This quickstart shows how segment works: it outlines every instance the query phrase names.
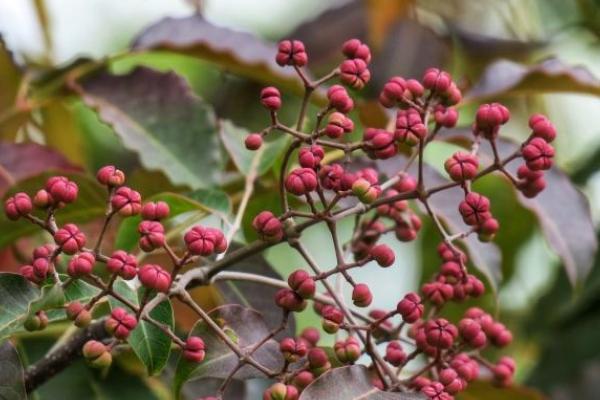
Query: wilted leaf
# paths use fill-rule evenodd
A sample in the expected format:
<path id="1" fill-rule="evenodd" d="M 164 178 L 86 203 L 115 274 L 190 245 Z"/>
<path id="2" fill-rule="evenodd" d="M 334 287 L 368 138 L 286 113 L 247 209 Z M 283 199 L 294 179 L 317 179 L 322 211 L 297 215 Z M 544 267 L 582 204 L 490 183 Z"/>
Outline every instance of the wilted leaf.
<path id="1" fill-rule="evenodd" d="M 281 88 L 294 89 L 299 92 L 302 85 L 292 68 L 281 68 L 275 62 L 276 46 L 260 39 L 251 34 L 235 31 L 228 28 L 216 26 L 207 21 L 200 14 L 182 18 L 166 18 L 150 26 L 137 37 L 132 46 L 133 50 L 166 50 L 195 56 L 215 63 L 225 69 L 237 74 L 269 84 L 274 84 Z"/>
<path id="2" fill-rule="evenodd" d="M 558 167 L 554 166 L 544 174 L 547 184 L 546 189 L 533 199 L 527 199 L 519 193 L 518 198 L 522 205 L 531 210 L 538 218 L 544 235 L 555 252 L 559 255 L 562 260 L 570 280 L 573 285 L 580 283 L 584 280 L 592 267 L 598 244 L 587 198 L 579 191 L 565 174 Z M 497 140 L 498 149 L 501 158 L 510 155 L 519 148 L 518 144 L 509 140 L 501 138 Z M 462 143 L 471 135 L 468 130 L 462 130 L 458 129 L 442 133 L 444 138 Z M 484 142 L 480 148 L 480 154 L 486 157 L 488 164 L 492 159 L 492 153 L 490 145 Z M 520 164 L 517 160 L 508 164 L 507 169 L 514 174 Z"/>
<path id="3" fill-rule="evenodd" d="M 40 189 L 44 187 L 46 181 L 49 177 L 57 174 L 63 175 L 76 182 L 79 187 L 79 192 L 77 200 L 74 204 L 57 211 L 56 215 L 59 225 L 69 222 L 74 223 L 86 222 L 103 215 L 105 210 L 106 196 L 106 192 L 101 188 L 99 184 L 85 175 L 56 171 L 56 173 L 48 172 L 32 177 L 20 182 L 16 185 L 11 187 L 8 194 L 19 192 L 25 192 L 32 196 Z M 14 221 L 10 221 L 2 212 L 0 215 L 0 230 L 3 234 L 0 237 L 0 248 L 9 244 L 21 237 L 29 235 L 40 231 L 40 227 L 24 220 Z"/>
<path id="4" fill-rule="evenodd" d="M 463 242 L 470 256 L 470 260 L 476 268 L 484 274 L 495 291 L 502 278 L 501 261 L 502 257 L 496 245 L 492 243 L 484 243 L 478 240 L 476 236 L 470 234 Z M 433 194 L 429 199 L 429 203 L 434 213 L 444 220 L 453 233 L 462 232 L 468 228 L 464 223 L 458 211 L 458 205 L 464 198 L 464 193 L 460 187 L 455 187 Z M 448 183 L 449 181 L 429 165 L 424 164 L 424 180 L 425 184 L 428 188 Z M 379 167 L 389 176 L 393 176 L 397 173 L 399 168 L 397 159 L 378 162 Z M 417 168 L 414 164 L 409 171 L 413 176 L 417 176 Z"/>
<path id="5" fill-rule="evenodd" d="M 202 337 L 206 346 L 206 359 L 200 364 L 189 362 L 180 357 L 178 363 L 174 381 L 175 393 L 179 394 L 184 383 L 189 380 L 205 378 L 226 378 L 237 364 L 238 357 L 203 321 L 199 321 L 189 334 Z M 247 351 L 269 334 L 269 329 L 260 314 L 255 311 L 236 305 L 226 305 L 212 310 L 209 314 L 228 334 L 241 349 Z M 279 351 L 279 346 L 275 340 L 269 340 L 255 352 L 253 356 L 255 360 L 268 368 L 276 370 L 282 367 L 283 361 Z M 235 378 L 241 380 L 253 378 L 264 377 L 262 373 L 251 366 L 245 365 L 235 374 Z"/>
<path id="6" fill-rule="evenodd" d="M 504 95 L 550 92 L 567 92 L 600 95 L 600 81 L 586 68 L 582 66 L 570 66 L 555 58 L 550 58 L 534 65 L 526 65 L 503 59 L 495 62 L 486 68 L 479 81 L 466 93 L 465 97 L 468 101 Z"/>
<path id="7" fill-rule="evenodd" d="M 236 126 L 231 121 L 222 121 L 221 134 L 221 138 L 225 147 L 231 156 L 239 171 L 245 175 L 250 172 L 255 157 L 260 157 L 257 171 L 259 176 L 267 172 L 273 164 L 277 161 L 289 142 L 289 135 L 281 135 L 277 138 L 273 140 L 265 140 L 260 149 L 256 151 L 247 150 L 244 144 L 244 140 L 249 133 L 246 129 Z M 274 135 L 278 135 L 277 131 Z"/>
<path id="8" fill-rule="evenodd" d="M 220 164 L 220 154 L 217 142 L 215 119 L 212 109 L 193 93 L 185 81 L 179 76 L 173 73 L 162 73 L 144 67 L 140 67 L 125 75 L 114 75 L 103 73 L 86 80 L 79 89 L 85 103 L 97 111 L 101 120 L 110 125 L 121 138 L 126 147 L 138 153 L 142 164 L 150 170 L 163 170 L 174 184 L 186 184 L 193 188 L 209 186 L 216 182 Z"/>
<path id="9" fill-rule="evenodd" d="M 299 400 L 336 400 L 340 399 L 349 400 L 414 400 L 427 399 L 423 395 L 392 392 L 385 392 L 375 388 L 372 384 L 367 368 L 361 365 L 355 365 L 353 366 L 343 367 L 334 369 L 324 374 L 308 386 L 302 393 Z"/>
<path id="10" fill-rule="evenodd" d="M 475 382 L 470 382 L 466 390 L 457 396 L 457 400 L 503 400 L 507 399 L 516 400 L 543 400 L 545 397 L 539 392 L 533 389 L 515 385 L 507 388 L 502 388 L 495 386 L 490 382 L 486 381 L 473 381 Z"/>
<path id="11" fill-rule="evenodd" d="M 80 170 L 69 162 L 62 154 L 47 147 L 34 143 L 16 143 L 0 142 L 0 195 L 3 195 L 9 187 L 24 179 L 32 177 L 51 169 L 70 171 Z"/>
<path id="12" fill-rule="evenodd" d="M 159 373 L 165 366 L 170 354 L 172 339 L 160 329 L 151 323 L 142 320 L 130 334 L 127 340 L 133 350 L 146 367 L 149 375 L 153 375 Z M 173 309 L 169 300 L 165 300 L 156 306 L 149 314 L 151 318 L 160 323 L 173 329 L 174 325 Z M 139 306 L 140 302 L 139 294 L 134 290 L 124 281 L 119 279 L 114 285 L 116 292 L 122 295 L 133 303 Z M 117 307 L 123 307 L 128 309 L 128 306 L 111 297 L 109 300 L 112 308 Z M 146 289 L 141 289 L 142 293 Z"/>
<path id="13" fill-rule="evenodd" d="M 4 400 L 22 400 L 27 398 L 25 391 L 24 380 L 24 374 L 23 367 L 18 354 L 16 350 L 13 346 L 10 341 L 6 341 L 0 345 L 0 364 L 3 368 L 0 368 L 0 398 Z"/>
<path id="14" fill-rule="evenodd" d="M 278 289 L 261 284 L 244 281 L 237 281 L 229 280 L 227 281 L 218 281 L 215 285 L 221 296 L 224 304 L 238 304 L 256 310 L 261 314 L 269 328 L 273 329 L 280 325 L 282 317 L 282 310 L 274 303 L 274 297 Z M 228 270 L 246 272 L 277 279 L 283 279 L 269 264 L 262 255 L 258 254 L 247 258 L 232 265 Z M 294 315 L 290 314 L 286 328 L 283 334 L 290 336 L 294 336 L 296 331 L 296 327 Z"/>

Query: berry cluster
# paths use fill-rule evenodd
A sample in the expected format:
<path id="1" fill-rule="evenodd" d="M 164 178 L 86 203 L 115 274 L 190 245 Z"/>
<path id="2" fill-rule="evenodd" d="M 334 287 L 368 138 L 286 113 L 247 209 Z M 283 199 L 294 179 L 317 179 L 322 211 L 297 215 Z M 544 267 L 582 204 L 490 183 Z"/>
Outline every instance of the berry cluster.
<path id="1" fill-rule="evenodd" d="M 94 243 L 73 223 L 57 226 L 55 214 L 78 198 L 78 185 L 65 177 L 51 177 L 32 199 L 25 193 L 17 193 L 5 201 L 5 213 L 10 220 L 25 219 L 47 231 L 55 242 L 34 249 L 31 263 L 21 268 L 21 274 L 35 285 L 68 285 L 79 278 L 97 287 L 101 292 L 84 304 L 74 301 L 65 306 L 67 316 L 81 329 L 93 322 L 92 309 L 102 298 L 111 297 L 123 303 L 100 321 L 108 336 L 85 343 L 82 354 L 93 367 L 108 367 L 115 345 L 125 342 L 141 321 L 155 325 L 172 339 L 188 362 L 201 362 L 206 356 L 204 340 L 193 335 L 181 340 L 170 328 L 150 318 L 149 313 L 159 302 L 175 297 L 191 308 L 240 360 L 212 399 L 220 399 L 238 370 L 246 364 L 276 382 L 264 392 L 264 400 L 295 400 L 316 378 L 340 364 L 366 363 L 373 386 L 385 391 L 419 392 L 435 400 L 451 400 L 485 369 L 498 385 L 510 385 L 516 366 L 508 356 L 491 363 L 481 352 L 490 346 L 502 348 L 512 343 L 512 332 L 480 308 L 469 308 L 460 321 L 451 321 L 443 316 L 446 304 L 481 297 L 486 285 L 469 270 L 463 240 L 473 234 L 481 241 L 491 241 L 500 227 L 487 197 L 472 190 L 473 182 L 491 173 L 502 173 L 524 196 L 534 197 L 545 188 L 544 171 L 553 165 L 555 128 L 545 116 L 535 114 L 530 120 L 531 135 L 515 153 L 501 159 L 496 144 L 502 126 L 511 118 L 507 107 L 497 103 L 480 105 L 475 116 L 471 149 L 454 153 L 444 164 L 449 181 L 433 187 L 424 172 L 424 152 L 440 130 L 457 126 L 461 91 L 448 73 L 435 68 L 428 69 L 421 80 L 391 77 L 381 90 L 379 103 L 390 110 L 391 120 L 386 129 L 365 126 L 360 141 L 349 141 L 349 134 L 357 129 L 350 115 L 356 105 L 350 91 L 362 89 L 370 80 L 371 49 L 355 38 L 342 45 L 343 61 L 328 74 L 313 82 L 304 72 L 309 58 L 302 42 L 288 39 L 279 44 L 276 61 L 282 67 L 292 66 L 304 84 L 305 94 L 294 128 L 282 123 L 277 116 L 282 106 L 281 92 L 273 86 L 262 89 L 259 101 L 268 110 L 271 124 L 260 132 L 246 136 L 246 149 L 259 150 L 266 135 L 283 134 L 293 137 L 281 164 L 279 188 L 282 212 L 279 216 L 267 209 L 251 217 L 258 240 L 227 255 L 228 242 L 234 236 L 245 211 L 245 201 L 239 206 L 236 222 L 225 235 L 220 229 L 195 225 L 184 234 L 180 256 L 168 243 L 163 222 L 170 215 L 169 205 L 163 201 L 142 203 L 141 194 L 125 185 L 125 173 L 110 165 L 97 172 L 97 181 L 108 189 L 104 227 Z M 284 311 L 281 325 L 247 351 L 230 339 L 230 334 L 193 301 L 187 290 L 196 285 L 208 285 L 219 279 L 247 280 L 279 288 L 273 302 Z M 393 310 L 365 309 L 373 304 L 374 294 L 368 284 L 354 281 L 352 271 L 359 268 L 392 268 L 397 257 L 391 247 L 380 242 L 383 235 L 392 234 L 400 242 L 414 241 L 420 232 L 423 217 L 428 217 L 440 234 L 440 270 L 416 292 L 404 293 Z M 225 269 L 242 259 L 284 241 L 303 258 L 308 268 L 296 268 L 285 281 Z M 116 215 L 124 218 L 140 214 L 138 249 L 144 252 L 164 251 L 173 263 L 168 267 L 152 263 L 139 265 L 135 255 L 118 249 L 110 254 L 102 253 L 102 243 L 109 223 Z M 290 314 L 304 311 L 310 303 L 321 319 L 321 329 L 307 328 L 299 335 L 278 340 L 283 369 L 273 370 L 255 360 L 253 353 L 284 330 Z M 336 263 L 328 268 L 318 265 L 300 239 L 304 230 L 321 222 L 329 231 Z M 457 187 L 464 195 L 456 208 L 465 225 L 462 232 L 451 232 L 431 209 L 430 198 Z M 313 92 L 337 77 L 340 84 L 332 84 L 324 92 L 328 103 L 306 127 L 307 105 Z M 142 287 L 140 305 L 131 303 L 112 288 L 118 278 Z M 352 216 L 355 230 L 348 242 L 341 242 L 337 230 L 338 221 Z M 43 329 L 49 322 L 43 310 L 25 320 L 27 330 Z M 398 170 L 391 176 L 378 170 L 379 160 L 398 158 Z M 321 332 L 337 335 L 332 355 L 319 346 Z M 490 165 L 482 166 L 478 150 L 487 141 L 495 158 Z M 332 276 L 351 287 L 351 303 L 344 298 L 344 290 L 329 281 Z M 65 279 L 58 273 L 58 257 L 68 257 Z M 516 176 L 506 169 L 508 162 L 523 159 Z M 414 371 L 412 360 L 422 359 L 424 367 Z M 288 196 L 294 196 L 300 206 L 290 207 Z M 335 161 L 340 149 L 345 160 Z"/>

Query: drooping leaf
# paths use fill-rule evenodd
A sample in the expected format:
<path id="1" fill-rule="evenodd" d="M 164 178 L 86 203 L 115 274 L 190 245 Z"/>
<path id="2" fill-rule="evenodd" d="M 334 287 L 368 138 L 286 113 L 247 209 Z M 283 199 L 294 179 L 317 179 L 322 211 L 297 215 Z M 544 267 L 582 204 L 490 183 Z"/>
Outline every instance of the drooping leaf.
<path id="1" fill-rule="evenodd" d="M 478 400 L 482 399 L 489 400 L 503 400 L 507 399 L 516 400 L 542 400 L 546 398 L 539 392 L 533 389 L 515 385 L 506 388 L 502 388 L 495 386 L 489 381 L 475 381 L 470 382 L 466 390 L 457 396 L 457 400 Z"/>
<path id="2" fill-rule="evenodd" d="M 237 281 L 230 280 L 226 281 L 217 281 L 215 285 L 219 292 L 224 304 L 236 304 L 256 310 L 261 314 L 270 329 L 274 329 L 280 324 L 282 317 L 282 313 L 281 308 L 277 307 L 273 299 L 278 289 L 255 283 L 244 281 Z M 283 279 L 269 264 L 261 254 L 254 255 L 232 265 L 228 270 L 246 272 L 277 279 Z M 287 336 L 294 336 L 296 331 L 296 327 L 294 315 L 292 313 L 289 317 L 287 326 L 283 334 Z"/>
<path id="3" fill-rule="evenodd" d="M 203 321 L 199 321 L 189 334 L 202 337 L 206 346 L 206 356 L 204 361 L 200 364 L 189 362 L 180 357 L 177 366 L 174 382 L 175 393 L 178 395 L 186 381 L 205 378 L 226 378 L 238 362 L 238 357 Z M 238 305 L 225 305 L 212 310 L 209 314 L 241 349 L 247 351 L 269 334 L 269 330 L 264 320 L 257 312 Z M 253 354 L 255 360 L 270 369 L 276 370 L 282 366 L 282 360 L 277 342 L 273 340 L 269 340 Z M 251 366 L 245 365 L 236 373 L 234 377 L 241 380 L 253 378 L 264 377 L 262 373 Z"/>
<path id="4" fill-rule="evenodd" d="M 523 206 L 531 210 L 537 217 L 545 237 L 555 252 L 560 256 L 572 284 L 575 285 L 583 281 L 592 267 L 598 244 L 587 198 L 573 184 L 563 171 L 555 166 L 544 173 L 547 184 L 546 189 L 533 199 L 527 199 L 519 193 L 517 198 Z M 520 147 L 517 143 L 500 137 L 496 142 L 501 159 L 515 152 Z M 443 137 L 460 144 L 465 142 L 471 136 L 468 130 L 450 130 L 443 133 Z M 480 148 L 480 153 L 489 164 L 492 159 L 491 146 L 484 142 Z M 507 169 L 514 175 L 520 163 L 515 160 L 507 165 Z"/>
<path id="5" fill-rule="evenodd" d="M 133 350 L 146 367 L 149 375 L 154 375 L 160 372 L 165 366 L 170 354 L 172 341 L 169 336 L 156 326 L 146 321 L 141 320 L 136 327 L 130 334 L 127 340 Z M 151 318 L 172 329 L 174 328 L 174 323 L 173 310 L 169 300 L 165 300 L 157 305 L 149 314 Z M 140 296 L 144 289 L 138 294 L 124 281 L 119 279 L 114 283 L 114 290 L 135 304 L 139 306 L 140 302 Z M 129 309 L 126 305 L 113 298 L 110 298 L 111 307 L 123 307 Z"/>
<path id="6" fill-rule="evenodd" d="M 289 142 L 289 135 L 281 135 L 273 140 L 265 141 L 259 150 L 255 151 L 251 151 L 245 148 L 244 143 L 244 139 L 249 133 L 248 131 L 235 125 L 229 121 L 222 121 L 221 136 L 224 145 L 240 172 L 245 175 L 251 171 L 255 156 L 260 158 L 259 163 L 257 168 L 258 176 L 262 175 L 267 172 L 272 165 L 277 161 Z"/>
<path id="7" fill-rule="evenodd" d="M 464 97 L 469 100 L 482 99 L 502 95 L 506 95 L 549 92 L 570 92 L 596 95 L 600 95 L 600 80 L 596 77 L 585 67 L 568 65 L 556 58 L 550 58 L 534 65 L 526 65 L 503 59 L 495 62 L 486 68 L 480 79 Z"/>
<path id="8" fill-rule="evenodd" d="M 10 341 L 6 341 L 0 345 L 0 364 L 3 368 L 0 368 L 0 398 L 4 400 L 22 400 L 27 398 L 24 383 L 24 374 L 23 367 L 18 354 L 16 350 Z"/>
<path id="9" fill-rule="evenodd" d="M 4 194 L 9 187 L 23 180 L 37 175 L 51 169 L 61 170 L 74 172 L 80 170 L 69 162 L 62 154 L 47 147 L 34 143 L 18 143 L 0 142 L 0 168 L 2 172 L 0 175 L 0 195 Z"/>
<path id="10" fill-rule="evenodd" d="M 102 73 L 85 80 L 79 88 L 80 94 L 87 105 L 96 110 L 101 120 L 112 126 L 127 148 L 137 152 L 143 165 L 150 170 L 162 170 L 174 184 L 186 184 L 193 188 L 207 187 L 215 183 L 220 164 L 220 154 L 217 142 L 215 119 L 212 109 L 193 93 L 185 81 L 179 76 L 173 73 L 161 73 L 145 67 L 140 67 L 125 75 L 114 75 Z"/>
<path id="11" fill-rule="evenodd" d="M 415 400 L 426 399 L 424 395 L 393 392 L 385 392 L 375 388 L 372 384 L 367 368 L 361 365 L 355 365 L 333 369 L 324 374 L 308 386 L 302 393 L 299 400 L 336 400 L 340 399 L 349 400 Z"/>
<path id="12" fill-rule="evenodd" d="M 25 192 L 32 196 L 41 188 L 43 188 L 48 178 L 54 175 L 63 175 L 76 182 L 79 187 L 79 193 L 76 203 L 57 211 L 56 215 L 58 224 L 88 222 L 103 215 L 105 211 L 106 197 L 106 193 L 99 184 L 86 175 L 71 173 L 66 173 L 62 171 L 51 172 L 46 169 L 47 172 L 26 179 L 11 187 L 6 196 L 16 192 Z M 2 212 L 0 215 L 0 231 L 3 233 L 0 236 L 0 248 L 5 246 L 13 242 L 17 239 L 40 231 L 40 227 L 24 220 L 10 221 Z"/>
<path id="13" fill-rule="evenodd" d="M 281 68 L 275 62 L 276 46 L 262 40 L 251 34 L 236 31 L 214 25 L 199 15 L 181 18 L 166 18 L 150 26 L 137 37 L 132 46 L 133 50 L 166 50 L 195 56 L 215 63 L 225 69 L 237 74 L 269 84 L 274 84 L 281 88 L 292 89 L 300 93 L 301 83 L 292 68 Z"/>
<path id="14" fill-rule="evenodd" d="M 476 236 L 470 235 L 462 241 L 467 249 L 472 263 L 478 269 L 484 274 L 495 291 L 502 277 L 501 262 L 501 255 L 496 245 L 492 243 L 484 243 L 478 240 Z M 453 233 L 464 232 L 468 228 L 464 223 L 458 211 L 458 205 L 464 198 L 464 192 L 458 187 L 454 187 L 434 194 L 429 198 L 429 203 L 434 213 L 443 220 Z M 425 164 L 423 169 L 425 186 L 429 188 L 448 183 L 449 181 L 429 165 Z M 378 163 L 381 169 L 389 176 L 393 176 L 398 172 L 399 166 L 396 158 L 395 160 L 388 160 Z M 418 175 L 417 166 L 413 166 L 408 171 L 414 176 Z"/>

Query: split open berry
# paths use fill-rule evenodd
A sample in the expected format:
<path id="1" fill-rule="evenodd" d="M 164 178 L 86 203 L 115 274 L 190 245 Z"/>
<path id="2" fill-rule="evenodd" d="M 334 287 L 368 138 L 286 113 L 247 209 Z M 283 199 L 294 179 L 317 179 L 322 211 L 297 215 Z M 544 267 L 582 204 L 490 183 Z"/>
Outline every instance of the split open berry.
<path id="1" fill-rule="evenodd" d="M 319 174 L 319 179 L 323 188 L 336 191 L 342 190 L 342 180 L 346 172 L 340 164 L 335 163 L 333 164 L 325 165 L 320 169 Z"/>

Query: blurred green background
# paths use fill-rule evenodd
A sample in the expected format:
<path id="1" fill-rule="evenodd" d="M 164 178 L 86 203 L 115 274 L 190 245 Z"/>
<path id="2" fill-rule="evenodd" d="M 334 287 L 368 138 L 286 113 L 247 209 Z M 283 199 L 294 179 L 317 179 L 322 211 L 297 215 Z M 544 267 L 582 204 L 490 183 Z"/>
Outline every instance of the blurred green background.
<path id="1" fill-rule="evenodd" d="M 176 71 L 217 114 L 252 132 L 268 123 L 256 100 L 260 88 L 274 77 L 288 90 L 284 98 L 289 107 L 282 118 L 291 118 L 298 103 L 297 88 L 287 75 L 256 69 L 246 56 L 228 58 L 214 49 L 225 42 L 214 38 L 207 46 L 179 45 L 145 46 L 139 38 L 141 30 L 167 17 L 184 18 L 198 12 L 212 25 L 242 31 L 271 43 L 286 37 L 304 40 L 308 50 L 311 71 L 317 76 L 338 63 L 340 44 L 355 36 L 369 43 L 375 54 L 370 87 L 357 95 L 364 101 L 357 115 L 365 126 L 381 120 L 371 105 L 383 83 L 391 76 L 420 77 L 426 67 L 439 66 L 449 70 L 467 94 L 467 102 L 461 109 L 461 123 L 467 126 L 479 101 L 499 100 L 511 107 L 512 119 L 502 134 L 517 140 L 527 138 L 526 119 L 532 112 L 546 113 L 557 127 L 557 163 L 589 199 L 594 227 L 600 219 L 600 19 L 600 0 L 363 0 L 359 1 L 277 0 L 182 1 L 170 0 L 0 0 L 0 33 L 5 43 L 0 61 L 0 105 L 26 78 L 40 91 L 39 106 L 26 115 L 0 114 L 0 130 L 4 141 L 41 143 L 61 153 L 69 164 L 90 172 L 109 162 L 124 168 L 146 196 L 168 190 L 188 193 L 191 189 L 219 187 L 236 206 L 241 188 L 240 175 L 226 158 L 215 162 L 223 171 L 208 184 L 190 179 L 175 180 L 169 171 L 154 167 L 106 123 L 79 97 L 54 93 L 53 82 L 68 83 L 67 73 L 95 65 L 89 59 L 98 60 L 116 74 L 124 74 L 141 65 L 160 71 Z M 502 180 L 490 177 L 479 189 L 490 196 L 503 227 L 497 242 L 504 255 L 498 298 L 486 297 L 480 303 L 492 308 L 515 332 L 516 341 L 509 350 L 519 362 L 518 382 L 539 389 L 553 399 L 600 399 L 600 259 L 595 260 L 589 276 L 572 288 L 558 258 L 548 245 L 533 213 L 520 205 Z M 438 239 L 428 225 L 417 242 L 407 245 L 385 238 L 401 255 L 396 267 L 375 274 L 361 269 L 355 277 L 378 288 L 375 302 L 378 307 L 393 307 L 402 293 L 415 288 L 438 267 L 433 252 Z M 283 245 L 269 250 L 265 259 L 283 276 L 303 263 Z M 277 202 L 271 191 L 276 172 L 270 170 L 250 205 L 248 215 Z M 3 269 L 14 271 L 19 264 L 18 247 L 27 244 L 4 241 Z M 445 143 L 433 145 L 427 159 L 437 168 L 456 147 Z M 315 227 L 305 240 L 311 248 L 320 249 L 328 233 Z M 175 19 L 168 28 L 174 42 L 186 41 L 188 30 Z M 226 43 L 234 54 L 255 45 L 250 40 Z M 333 264 L 333 253 L 324 249 L 315 253 L 318 261 L 326 265 Z M 154 394 L 166 395 L 160 379 L 147 379 Z M 315 322 L 316 316 L 309 313 L 297 319 L 299 328 Z M 574 218 L 567 203 L 558 207 L 562 219 Z M 40 340 L 24 346 L 31 355 L 43 347 Z M 18 65 L 28 66 L 27 73 L 11 66 L 7 48 Z M 179 321 L 183 330 L 190 326 L 184 315 Z M 252 239 L 249 228 L 240 241 Z M 341 235 L 350 235 L 350 220 Z M 136 51 L 128 51 L 135 41 Z"/>

